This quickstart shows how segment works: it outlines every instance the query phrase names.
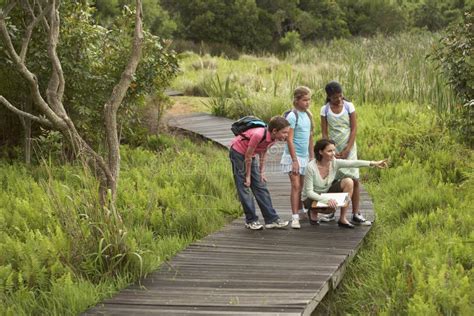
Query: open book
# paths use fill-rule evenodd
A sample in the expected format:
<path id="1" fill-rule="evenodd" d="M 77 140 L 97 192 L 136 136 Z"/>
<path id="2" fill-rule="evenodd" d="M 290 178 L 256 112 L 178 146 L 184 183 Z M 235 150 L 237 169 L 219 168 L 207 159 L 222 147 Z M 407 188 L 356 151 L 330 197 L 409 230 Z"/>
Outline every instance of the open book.
<path id="1" fill-rule="evenodd" d="M 333 199 L 337 201 L 337 205 L 338 207 L 342 207 L 347 206 L 350 200 L 348 194 L 349 193 L 322 193 L 321 195 L 328 198 L 329 199 Z M 314 208 L 323 208 L 328 207 L 328 205 L 320 201 L 313 201 L 311 206 Z"/>

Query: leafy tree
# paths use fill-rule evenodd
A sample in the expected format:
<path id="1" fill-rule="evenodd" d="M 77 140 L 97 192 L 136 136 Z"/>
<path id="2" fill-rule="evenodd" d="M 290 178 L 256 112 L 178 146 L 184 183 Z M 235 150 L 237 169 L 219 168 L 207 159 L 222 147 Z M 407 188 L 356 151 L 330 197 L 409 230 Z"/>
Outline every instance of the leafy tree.
<path id="1" fill-rule="evenodd" d="M 143 18 L 144 26 L 153 34 L 166 38 L 171 38 L 173 32 L 175 32 L 177 28 L 176 22 L 171 19 L 167 11 L 163 9 L 159 0 L 143 0 L 143 9 L 146 14 Z M 130 1 L 122 0 L 96 0 L 95 3 L 96 10 L 96 15 L 103 25 L 110 26 L 116 17 L 120 15 L 120 9 Z"/>
<path id="2" fill-rule="evenodd" d="M 256 41 L 260 38 L 268 38 L 268 32 L 263 32 L 258 22 L 265 16 L 261 16 L 254 0 L 179 0 L 170 2 L 164 1 L 164 6 L 174 13 L 175 16 L 181 20 L 179 24 L 180 28 L 178 34 L 187 39 L 197 42 L 205 41 L 209 43 L 227 43 L 244 49 L 248 49 L 252 50 L 262 45 Z M 259 36 L 261 32 L 264 36 Z"/>
<path id="3" fill-rule="evenodd" d="M 448 35 L 441 39 L 440 45 L 436 50 L 433 57 L 439 61 L 442 71 L 447 77 L 450 83 L 465 105 L 453 110 L 456 115 L 452 124 L 467 137 L 467 142 L 474 147 L 474 48 L 474 14 L 471 12 L 466 12 L 464 21 L 449 28 Z"/>
<path id="4" fill-rule="evenodd" d="M 84 5 L 69 5 L 65 10 L 64 26 L 61 31 L 62 44 L 59 48 L 63 61 L 63 67 L 67 78 L 75 84 L 68 86 L 65 95 L 65 104 L 79 131 L 91 144 L 98 144 L 101 140 L 104 133 L 102 128 L 103 112 L 98 110 L 94 104 L 104 104 L 113 85 L 120 77 L 126 61 L 123 57 L 131 48 L 127 29 L 133 24 L 133 13 L 126 8 L 122 15 L 115 19 L 110 30 L 94 24 L 91 7 Z M 137 128 L 137 124 L 132 124 L 139 121 L 137 108 L 143 105 L 145 96 L 152 94 L 160 95 L 177 71 L 177 62 L 173 54 L 167 51 L 165 42 L 145 31 L 144 36 L 142 58 L 132 83 L 125 97 L 118 114 L 122 119 L 120 124 L 122 138 L 129 136 L 133 128 Z"/>
<path id="5" fill-rule="evenodd" d="M 281 48 L 278 44 L 287 32 L 297 31 L 303 41 L 325 40 L 353 35 L 370 36 L 378 33 L 391 34 L 413 28 L 425 28 L 435 31 L 445 27 L 450 23 L 459 19 L 461 11 L 473 7 L 473 0 L 356 0 L 208 0 L 161 0 L 162 6 L 168 10 L 177 24 L 177 31 L 173 34 L 177 37 L 197 42 L 218 43 L 232 45 L 240 48 L 256 50 L 275 48 Z"/>
<path id="6" fill-rule="evenodd" d="M 314 21 L 317 21 L 317 28 L 313 29 L 313 31 L 304 35 L 304 38 L 312 40 L 319 39 L 328 39 L 346 37 L 350 34 L 345 18 L 345 14 L 338 3 L 336 1 L 328 0 L 301 0 L 299 7 L 302 11 L 309 13 Z"/>
<path id="7" fill-rule="evenodd" d="M 116 70 L 120 74 L 116 81 L 108 83 L 113 88 L 110 95 L 103 104 L 103 123 L 105 127 L 105 136 L 106 150 L 104 155 L 94 149 L 85 139 L 78 130 L 67 110 L 65 92 L 70 85 L 66 84 L 65 70 L 71 66 L 67 62 L 63 63 L 64 59 L 58 48 L 61 30 L 60 19 L 60 7 L 69 5 L 60 1 L 49 1 L 45 3 L 34 1 L 17 1 L 13 0 L 7 2 L 0 11 L 0 35 L 7 58 L 29 87 L 34 105 L 37 112 L 27 112 L 0 94 L 0 103 L 18 115 L 27 118 L 48 128 L 59 131 L 68 142 L 77 157 L 81 157 L 87 160 L 94 169 L 100 180 L 100 196 L 105 204 L 107 192 L 110 191 L 112 206 L 116 196 L 120 165 L 119 136 L 117 116 L 118 110 L 130 87 L 133 87 L 133 81 L 145 41 L 142 26 L 142 9 L 140 0 L 136 0 L 136 9 L 132 44 L 127 45 L 130 49 L 128 61 L 115 64 Z M 65 52 L 64 55 L 76 53 L 77 58 L 87 57 L 88 53 L 99 52 L 97 48 L 92 46 L 90 51 L 86 51 L 88 47 L 78 47 L 77 52 Z M 9 20 L 17 14 L 23 23 L 13 24 L 16 20 Z M 37 45 L 37 50 L 29 50 L 30 44 Z M 43 71 L 33 72 L 35 68 L 46 67 Z M 35 37 L 39 37 L 43 41 L 35 41 Z M 121 66 L 124 71 L 118 71 Z M 113 75 L 107 79 L 112 80 Z M 87 5 L 86 1 L 82 3 Z"/>
<path id="8" fill-rule="evenodd" d="M 120 14 L 119 0 L 96 0 L 95 7 L 96 5 L 97 10 L 97 14 L 98 18 L 104 22 L 110 23 L 108 22 Z"/>
<path id="9" fill-rule="evenodd" d="M 281 38 L 279 42 L 281 51 L 285 53 L 288 52 L 301 49 L 302 45 L 302 41 L 301 41 L 299 33 L 295 31 L 289 31 L 291 32 L 287 32 L 283 38 Z"/>
<path id="10" fill-rule="evenodd" d="M 119 80 L 126 60 L 122 57 L 130 52 L 129 25 L 133 25 L 134 14 L 126 8 L 114 21 L 111 28 L 107 29 L 96 24 L 92 16 L 94 11 L 87 1 L 73 3 L 69 2 L 62 3 L 59 11 L 62 16 L 60 34 L 61 41 L 58 46 L 58 53 L 61 58 L 63 72 L 69 83 L 64 90 L 64 106 L 73 121 L 78 131 L 93 148 L 102 143 L 104 134 L 103 113 L 97 105 L 105 103 L 115 83 Z M 156 99 L 163 99 L 163 90 L 177 71 L 177 62 L 175 56 L 167 50 L 165 42 L 145 31 L 141 62 L 137 69 L 134 79 L 118 112 L 120 120 L 121 139 L 129 139 L 139 131 L 140 121 L 139 108 L 145 106 L 145 97 L 151 94 Z M 31 97 L 27 94 L 18 95 L 12 87 L 28 89 L 25 80 L 18 76 L 11 62 L 5 54 L 0 54 L 0 60 L 11 66 L 0 69 L 1 78 L 12 78 L 0 81 L 0 94 L 21 108 L 32 104 Z M 28 49 L 32 57 L 26 60 L 28 66 L 37 76 L 42 90 L 48 88 L 42 83 L 47 82 L 51 69 L 44 45 L 44 33 L 40 27 L 34 33 Z M 10 15 L 10 21 L 21 21 L 20 16 L 14 17 L 20 10 L 13 10 Z M 14 35 L 16 39 L 22 36 L 18 29 Z M 7 111 L 5 107 L 0 107 L 0 113 Z"/>
<path id="11" fill-rule="evenodd" d="M 473 9 L 474 1 L 470 0 L 466 1 L 462 0 L 426 0 L 422 1 L 417 1 L 414 3 L 407 3 L 403 5 L 408 12 L 411 18 L 410 25 L 421 28 L 425 28 L 431 31 L 437 31 L 442 29 L 454 22 L 462 20 L 463 11 L 468 11 Z"/>
<path id="12" fill-rule="evenodd" d="M 447 25 L 447 23 L 441 11 L 441 7 L 439 2 L 435 0 L 426 0 L 426 2 L 420 3 L 418 7 L 413 11 L 414 26 L 421 27 L 425 27 L 431 31 L 436 31 Z"/>
<path id="13" fill-rule="evenodd" d="M 373 35 L 377 33 L 389 34 L 399 32 L 403 30 L 407 27 L 407 18 L 401 6 L 389 0 L 374 1 L 368 0 L 353 1 L 347 0 L 340 0 L 341 8 L 345 12 L 347 24 L 351 34 L 364 36 Z"/>
<path id="14" fill-rule="evenodd" d="M 258 8 L 270 15 L 272 17 L 273 23 L 266 26 L 270 27 L 275 30 L 278 38 L 283 37 L 286 32 L 293 31 L 297 28 L 295 24 L 300 13 L 298 6 L 299 0 L 257 0 L 256 3 Z"/>

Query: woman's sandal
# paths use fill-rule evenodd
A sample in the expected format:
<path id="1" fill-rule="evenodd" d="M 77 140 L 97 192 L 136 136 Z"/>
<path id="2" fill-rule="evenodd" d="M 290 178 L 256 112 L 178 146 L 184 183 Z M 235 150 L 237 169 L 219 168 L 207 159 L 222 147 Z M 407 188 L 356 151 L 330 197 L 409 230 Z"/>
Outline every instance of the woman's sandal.
<path id="1" fill-rule="evenodd" d="M 309 209 L 308 210 L 308 219 L 310 224 L 313 225 L 317 225 L 321 224 L 319 222 L 319 220 L 313 220 L 311 217 L 311 211 L 313 210 Z"/>
<path id="2" fill-rule="evenodd" d="M 341 227 L 345 228 L 349 228 L 353 229 L 355 226 L 352 224 L 348 222 L 349 223 L 343 223 L 339 221 L 338 222 L 338 226 Z"/>

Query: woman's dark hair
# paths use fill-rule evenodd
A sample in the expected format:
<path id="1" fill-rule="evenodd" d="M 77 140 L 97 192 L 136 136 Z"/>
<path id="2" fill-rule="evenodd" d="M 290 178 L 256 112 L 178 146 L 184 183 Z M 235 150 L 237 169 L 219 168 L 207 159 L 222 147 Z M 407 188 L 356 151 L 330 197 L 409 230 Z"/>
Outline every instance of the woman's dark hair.
<path id="1" fill-rule="evenodd" d="M 317 161 L 321 161 L 322 157 L 319 151 L 323 150 L 330 144 L 335 145 L 335 143 L 333 140 L 325 139 L 321 139 L 316 142 L 314 148 L 314 153 Z"/>
<path id="2" fill-rule="evenodd" d="M 284 117 L 280 116 L 275 116 L 271 118 L 268 125 L 268 131 L 272 132 L 275 128 L 278 131 L 288 126 L 290 126 L 290 124 Z"/>
<path id="3" fill-rule="evenodd" d="M 327 95 L 326 102 L 329 102 L 330 100 L 330 96 L 337 93 L 342 93 L 342 86 L 336 81 L 331 81 L 325 86 L 325 90 Z"/>

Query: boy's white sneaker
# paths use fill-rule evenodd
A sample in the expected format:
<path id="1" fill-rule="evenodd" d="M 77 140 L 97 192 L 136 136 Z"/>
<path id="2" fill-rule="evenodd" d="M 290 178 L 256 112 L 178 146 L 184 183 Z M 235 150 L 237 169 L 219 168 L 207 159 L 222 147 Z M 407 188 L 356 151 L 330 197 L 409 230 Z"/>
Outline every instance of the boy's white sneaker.
<path id="1" fill-rule="evenodd" d="M 254 221 L 254 222 L 247 223 L 246 222 L 245 227 L 251 230 L 259 230 L 263 229 L 263 225 L 259 222 L 258 221 Z"/>
<path id="2" fill-rule="evenodd" d="M 279 218 L 274 221 L 274 222 L 266 224 L 265 227 L 265 228 L 269 229 L 276 228 L 284 228 L 289 225 L 289 221 L 284 221 Z"/>

